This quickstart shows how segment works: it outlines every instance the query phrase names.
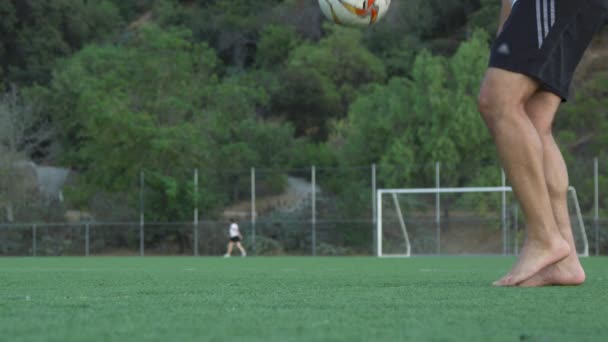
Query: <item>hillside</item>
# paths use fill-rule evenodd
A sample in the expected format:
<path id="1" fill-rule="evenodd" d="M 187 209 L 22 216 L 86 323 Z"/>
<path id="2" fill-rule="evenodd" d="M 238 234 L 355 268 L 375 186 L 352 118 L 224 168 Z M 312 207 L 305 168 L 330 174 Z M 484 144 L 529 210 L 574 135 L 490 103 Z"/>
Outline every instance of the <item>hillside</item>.
<path id="1" fill-rule="evenodd" d="M 606 29 L 595 38 L 583 57 L 575 75 L 574 83 L 575 87 L 582 85 L 591 78 L 598 73 L 604 72 L 608 72 L 608 29 Z"/>
<path id="2" fill-rule="evenodd" d="M 491 0 L 416 0 L 396 2 L 380 24 L 368 30 L 347 30 L 323 20 L 316 1 L 176 0 L 117 1 L 47 0 L 0 0 L 3 18 L 0 29 L 0 89 L 14 89 L 13 96 L 5 96 L 7 121 L 18 119 L 23 129 L 1 128 L 2 174 L 10 174 L 10 164 L 22 160 L 70 169 L 82 176 L 67 189 L 62 207 L 90 212 L 100 220 L 130 220 L 140 208 L 140 182 L 144 183 L 146 218 L 159 221 L 189 221 L 195 201 L 208 218 L 221 218 L 224 211 L 247 212 L 249 197 L 249 171 L 251 167 L 273 170 L 260 197 L 259 211 L 272 211 L 273 203 L 291 202 L 285 180 L 290 170 L 309 170 L 312 164 L 322 169 L 343 170 L 328 175 L 322 191 L 335 202 L 335 217 L 368 218 L 369 196 L 363 189 L 369 178 L 349 172 L 377 164 L 382 185 L 421 187 L 434 183 L 428 166 L 440 160 L 444 169 L 442 181 L 453 186 L 499 183 L 498 163 L 490 136 L 478 114 L 475 99 L 487 62 L 488 44 L 495 29 L 499 2 Z M 555 128 L 561 144 L 572 148 L 565 150 L 567 163 L 582 170 L 573 172 L 573 181 L 582 194 L 592 193 L 586 166 L 591 158 L 605 154 L 608 132 L 601 72 L 607 70 L 608 32 L 596 38 L 575 76 L 574 91 L 593 101 L 575 100 L 562 108 L 577 115 L 559 115 Z M 44 221 L 32 206 L 49 206 L 45 201 L 19 197 L 18 181 L 5 177 L 0 182 L 2 203 L 14 203 L 16 221 Z M 191 182 L 194 169 L 200 170 L 200 189 L 193 195 Z M 582 204 L 588 208 L 592 198 L 585 197 Z M 111 203 L 110 211 L 98 203 Z"/>

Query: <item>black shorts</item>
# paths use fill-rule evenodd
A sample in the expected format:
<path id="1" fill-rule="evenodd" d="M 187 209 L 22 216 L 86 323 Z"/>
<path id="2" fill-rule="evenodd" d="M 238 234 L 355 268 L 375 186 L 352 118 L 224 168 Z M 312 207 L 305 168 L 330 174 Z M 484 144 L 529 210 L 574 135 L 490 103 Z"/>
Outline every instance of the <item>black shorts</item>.
<path id="1" fill-rule="evenodd" d="M 568 96 L 570 84 L 575 70 L 593 37 L 603 25 L 606 17 L 606 10 L 599 1 L 589 0 L 518 0 L 513 6 L 511 14 L 493 45 L 489 66 L 526 75 L 539 81 L 542 87 L 558 95 L 565 101 Z"/>
<path id="2" fill-rule="evenodd" d="M 236 242 L 234 243 L 239 242 L 241 241 L 240 237 L 236 236 L 237 237 L 231 237 L 230 240 L 232 242 Z"/>

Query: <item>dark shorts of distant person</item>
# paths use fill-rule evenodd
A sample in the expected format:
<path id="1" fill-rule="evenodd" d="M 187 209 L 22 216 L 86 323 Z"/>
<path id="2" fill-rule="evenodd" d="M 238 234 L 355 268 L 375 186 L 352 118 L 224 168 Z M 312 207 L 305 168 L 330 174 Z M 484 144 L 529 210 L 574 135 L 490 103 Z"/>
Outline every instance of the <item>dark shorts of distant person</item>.
<path id="1" fill-rule="evenodd" d="M 605 23 L 608 16 L 608 10 L 594 0 L 577 1 L 573 0 L 518 0 L 513 6 L 511 14 L 505 23 L 502 31 L 495 41 L 492 47 L 489 66 L 525 75 L 538 81 L 542 88 L 556 94 L 565 102 L 568 98 L 570 85 L 575 71 L 593 37 Z"/>
<path id="2" fill-rule="evenodd" d="M 239 242 L 241 241 L 240 237 L 236 236 L 235 237 L 231 237 L 230 240 L 232 242 L 237 243 L 235 242 Z"/>

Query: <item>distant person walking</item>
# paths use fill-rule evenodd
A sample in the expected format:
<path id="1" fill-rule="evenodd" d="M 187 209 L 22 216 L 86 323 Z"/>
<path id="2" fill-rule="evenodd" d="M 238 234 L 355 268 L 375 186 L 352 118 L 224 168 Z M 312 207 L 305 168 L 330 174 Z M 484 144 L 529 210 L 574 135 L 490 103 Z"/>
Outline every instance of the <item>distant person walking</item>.
<path id="1" fill-rule="evenodd" d="M 247 255 L 246 251 L 242 245 L 241 242 L 243 238 L 240 232 L 239 226 L 234 219 L 230 219 L 229 236 L 230 238 L 227 249 L 227 253 L 223 257 L 230 257 L 232 253 L 233 247 L 235 244 L 240 251 L 243 258 Z"/>

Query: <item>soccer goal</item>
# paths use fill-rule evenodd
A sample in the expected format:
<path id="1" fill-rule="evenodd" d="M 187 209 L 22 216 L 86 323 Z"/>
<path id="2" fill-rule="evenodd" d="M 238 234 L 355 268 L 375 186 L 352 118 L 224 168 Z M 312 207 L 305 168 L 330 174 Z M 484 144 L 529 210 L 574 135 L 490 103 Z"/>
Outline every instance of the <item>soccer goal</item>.
<path id="1" fill-rule="evenodd" d="M 525 225 L 522 213 L 510 187 L 468 187 L 460 188 L 377 189 L 376 218 L 377 224 L 376 247 L 377 257 L 409 257 L 413 255 L 456 255 L 460 254 L 479 255 L 517 255 L 523 243 Z M 568 207 L 577 251 L 580 256 L 589 256 L 588 241 L 582 216 L 575 189 L 570 187 L 568 193 Z"/>

